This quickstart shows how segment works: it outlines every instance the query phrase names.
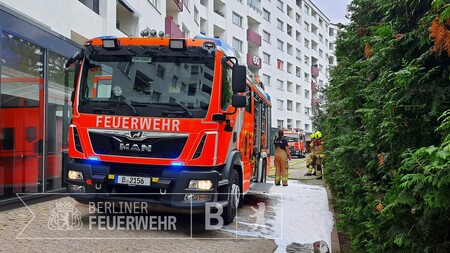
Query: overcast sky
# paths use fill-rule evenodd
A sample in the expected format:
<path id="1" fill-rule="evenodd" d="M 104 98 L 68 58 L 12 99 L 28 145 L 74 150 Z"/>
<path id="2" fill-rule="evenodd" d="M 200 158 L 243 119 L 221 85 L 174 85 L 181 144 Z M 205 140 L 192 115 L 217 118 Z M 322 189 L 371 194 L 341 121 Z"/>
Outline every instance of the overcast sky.
<path id="1" fill-rule="evenodd" d="M 350 4 L 351 0 L 311 0 L 330 20 L 333 23 L 340 23 L 346 24 L 349 22 L 345 17 L 347 10 L 346 8 L 348 4 Z"/>

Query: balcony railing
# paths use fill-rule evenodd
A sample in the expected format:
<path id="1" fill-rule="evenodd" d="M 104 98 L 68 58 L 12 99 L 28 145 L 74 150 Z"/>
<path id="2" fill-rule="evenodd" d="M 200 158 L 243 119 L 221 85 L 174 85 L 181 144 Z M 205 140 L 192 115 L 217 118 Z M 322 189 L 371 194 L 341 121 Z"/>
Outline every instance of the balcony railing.
<path id="1" fill-rule="evenodd" d="M 317 92 L 318 90 L 317 84 L 313 81 L 311 81 L 311 91 L 313 92 Z"/>
<path id="2" fill-rule="evenodd" d="M 251 30 L 252 29 L 247 29 L 247 39 L 248 41 L 253 43 L 258 46 L 261 46 L 262 42 L 261 40 L 261 36 L 257 33 Z"/>
<path id="3" fill-rule="evenodd" d="M 311 99 L 311 104 L 313 107 L 319 105 L 319 101 L 320 103 L 319 99 Z"/>
<path id="4" fill-rule="evenodd" d="M 167 16 L 165 19 L 165 33 L 168 34 L 169 34 L 170 38 L 181 38 L 183 37 L 183 33 L 175 22 L 174 22 L 172 17 L 171 16 Z"/>
<path id="5" fill-rule="evenodd" d="M 261 69 L 261 58 L 259 56 L 251 54 L 252 53 L 247 53 L 247 66 L 251 66 L 255 67 L 259 69 Z"/>
<path id="6" fill-rule="evenodd" d="M 319 70 L 316 65 L 312 65 L 311 68 L 311 72 L 312 76 L 318 76 L 319 74 Z"/>

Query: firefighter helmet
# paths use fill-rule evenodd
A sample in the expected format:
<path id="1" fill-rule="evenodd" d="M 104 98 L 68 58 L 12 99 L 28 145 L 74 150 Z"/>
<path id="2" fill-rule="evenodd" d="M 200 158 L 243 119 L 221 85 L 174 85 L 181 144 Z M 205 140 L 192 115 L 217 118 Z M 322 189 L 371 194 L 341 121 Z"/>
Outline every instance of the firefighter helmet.
<path id="1" fill-rule="evenodd" d="M 315 133 L 315 137 L 318 138 L 322 138 L 322 133 L 320 131 L 316 131 Z"/>
<path id="2" fill-rule="evenodd" d="M 316 138 L 316 134 L 314 133 L 312 133 L 310 137 L 312 138 L 310 139 L 315 139 Z"/>

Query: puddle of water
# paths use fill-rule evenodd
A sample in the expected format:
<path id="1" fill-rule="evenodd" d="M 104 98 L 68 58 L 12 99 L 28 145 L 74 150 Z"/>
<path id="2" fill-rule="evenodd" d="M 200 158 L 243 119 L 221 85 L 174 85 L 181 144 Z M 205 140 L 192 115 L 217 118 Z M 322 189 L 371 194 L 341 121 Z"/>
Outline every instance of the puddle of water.
<path id="1" fill-rule="evenodd" d="M 240 209 L 236 220 L 237 224 L 227 227 L 221 230 L 242 236 L 273 239 L 278 246 L 276 252 L 286 252 L 287 247 L 293 243 L 308 244 L 312 244 L 318 241 L 324 241 L 327 245 L 331 245 L 331 233 L 334 225 L 332 213 L 329 210 L 326 189 L 320 186 L 297 183 L 293 183 L 286 187 L 273 187 L 268 195 L 250 196 L 244 198 L 244 207 Z"/>

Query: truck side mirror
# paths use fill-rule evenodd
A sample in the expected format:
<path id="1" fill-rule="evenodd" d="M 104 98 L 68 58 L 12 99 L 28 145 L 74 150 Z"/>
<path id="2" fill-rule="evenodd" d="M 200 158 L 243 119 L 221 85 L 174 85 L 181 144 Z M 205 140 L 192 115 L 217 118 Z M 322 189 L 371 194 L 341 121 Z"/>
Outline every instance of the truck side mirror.
<path id="1" fill-rule="evenodd" d="M 65 68 L 68 68 L 76 62 L 80 60 L 81 58 L 80 52 L 78 51 L 74 53 L 74 55 L 69 58 L 65 64 Z"/>
<path id="2" fill-rule="evenodd" d="M 233 95 L 232 96 L 232 106 L 236 108 L 242 108 L 246 106 L 246 96 L 244 95 L 239 95 L 235 94 Z"/>
<path id="3" fill-rule="evenodd" d="M 241 92 L 245 92 L 246 88 L 246 67 L 243 65 L 234 64 L 232 71 L 232 87 L 233 93 Z"/>

